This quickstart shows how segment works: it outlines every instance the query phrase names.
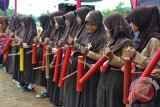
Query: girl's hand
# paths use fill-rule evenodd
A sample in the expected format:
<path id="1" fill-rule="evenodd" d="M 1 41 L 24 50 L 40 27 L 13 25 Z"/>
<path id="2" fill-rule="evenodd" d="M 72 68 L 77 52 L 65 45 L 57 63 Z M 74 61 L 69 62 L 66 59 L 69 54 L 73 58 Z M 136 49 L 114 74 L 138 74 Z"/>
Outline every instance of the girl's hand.
<path id="1" fill-rule="evenodd" d="M 151 74 L 153 76 L 157 78 L 160 78 L 160 69 L 154 69 Z"/>
<path id="2" fill-rule="evenodd" d="M 126 52 L 127 50 L 127 57 L 131 57 L 129 58 L 134 59 L 136 55 L 136 50 L 134 48 L 130 47 L 131 48 L 127 48 Z"/>
<path id="3" fill-rule="evenodd" d="M 68 39 L 68 43 L 69 45 L 73 45 L 74 41 L 74 38 L 70 37 Z"/>
<path id="4" fill-rule="evenodd" d="M 110 58 L 111 60 L 113 57 L 113 52 L 112 51 L 108 46 L 105 50 L 104 54 Z"/>
<path id="5" fill-rule="evenodd" d="M 84 47 L 81 47 L 81 52 L 83 55 L 87 55 L 89 52 L 88 48 Z"/>

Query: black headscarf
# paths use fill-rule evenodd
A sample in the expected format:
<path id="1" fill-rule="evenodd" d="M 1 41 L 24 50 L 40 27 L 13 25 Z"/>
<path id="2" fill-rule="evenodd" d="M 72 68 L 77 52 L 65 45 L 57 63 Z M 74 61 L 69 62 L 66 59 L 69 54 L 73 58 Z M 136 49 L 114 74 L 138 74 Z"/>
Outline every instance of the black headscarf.
<path id="1" fill-rule="evenodd" d="M 126 18 L 130 21 L 128 22 L 132 22 L 134 25 L 138 26 L 140 33 L 138 37 L 138 38 L 140 41 L 136 43 L 136 49 L 140 52 L 144 49 L 147 44 L 152 37 L 160 39 L 160 26 L 159 11 L 157 7 L 155 6 L 144 7 L 142 6 L 143 7 L 138 7 L 134 9 L 129 13 L 128 14 Z"/>
<path id="2" fill-rule="evenodd" d="M 65 30 L 65 21 L 64 16 L 57 16 L 53 19 L 55 19 L 55 22 L 59 24 L 59 29 L 56 29 L 56 33 L 54 34 L 53 38 L 50 39 L 53 41 L 52 46 L 55 47 L 58 45 L 58 41 L 62 38 Z"/>
<path id="3" fill-rule="evenodd" d="M 85 20 L 86 15 L 92 10 L 88 7 L 82 7 L 80 8 L 75 11 L 78 16 L 83 20 Z"/>
<path id="4" fill-rule="evenodd" d="M 60 27 L 64 27 L 65 25 L 65 20 L 64 16 L 57 16 L 53 19 L 56 19 L 54 20 L 58 22 L 56 23 L 58 23 Z"/>
<path id="5" fill-rule="evenodd" d="M 100 48 L 104 47 L 104 45 L 106 41 L 107 36 L 106 35 L 104 26 L 102 22 L 102 13 L 101 15 L 100 11 L 90 11 L 86 17 L 85 20 L 86 23 L 88 21 L 92 23 L 97 27 L 96 31 L 92 33 L 88 33 L 86 37 L 87 38 L 82 38 L 86 40 L 86 43 L 91 43 L 92 47 L 91 46 L 90 50 L 95 52 L 99 51 Z"/>
<path id="6" fill-rule="evenodd" d="M 20 28 L 21 26 L 20 27 L 19 17 L 23 16 L 19 14 L 12 16 L 10 21 L 9 28 L 11 31 L 12 32 L 14 32 Z M 18 35 L 17 34 L 17 36 L 18 36 Z"/>
<path id="7" fill-rule="evenodd" d="M 60 16 L 64 15 L 64 12 L 62 11 L 57 11 L 53 12 L 53 13 L 49 15 L 51 23 L 52 29 L 49 39 L 50 37 L 50 40 L 52 40 L 56 34 L 57 32 L 57 30 L 55 28 L 55 18 L 56 16 Z M 63 22 L 63 21 L 62 20 L 62 22 Z"/>
<path id="8" fill-rule="evenodd" d="M 56 11 L 49 15 L 50 20 L 52 24 L 52 27 L 55 23 L 54 18 L 56 16 L 60 16 L 65 14 L 65 12 L 60 10 L 58 11 Z"/>
<path id="9" fill-rule="evenodd" d="M 45 15 L 43 15 L 38 18 L 42 25 L 42 28 L 43 30 L 40 36 L 42 40 L 42 42 L 43 42 L 45 38 L 50 36 L 52 28 L 50 21 L 49 16 Z"/>
<path id="10" fill-rule="evenodd" d="M 75 11 L 77 15 L 78 16 L 79 16 L 84 23 L 81 23 L 83 24 L 79 26 L 80 28 L 81 29 L 77 32 L 76 37 L 76 42 L 82 45 L 83 45 L 83 44 L 85 40 L 83 39 L 87 34 L 88 33 L 86 28 L 85 25 L 85 18 L 87 15 L 91 10 L 90 8 L 86 7 L 82 7 L 80 8 Z"/>
<path id="11" fill-rule="evenodd" d="M 37 35 L 36 25 L 35 22 L 32 17 L 24 16 L 20 18 L 20 20 L 23 24 L 22 25 L 22 30 L 20 34 L 22 35 L 20 36 L 24 43 L 26 43 L 30 46 L 31 46 L 33 42 L 33 38 Z"/>
<path id="12" fill-rule="evenodd" d="M 130 28 L 129 25 L 125 19 L 118 13 L 114 13 L 110 15 L 105 19 L 104 18 L 104 23 L 107 28 L 111 30 L 112 35 L 109 39 L 108 37 L 107 46 L 111 47 L 112 45 L 113 49 L 113 53 L 114 52 L 120 51 L 123 47 L 128 45 L 130 46 L 132 44 L 130 32 Z"/>
<path id="13" fill-rule="evenodd" d="M 16 21 L 15 26 L 15 32 L 16 36 L 20 37 L 22 35 L 20 34 L 22 30 L 21 17 L 25 17 L 21 15 L 18 15 L 16 20 L 15 23 Z"/>
<path id="14" fill-rule="evenodd" d="M 71 36 L 73 38 L 75 38 L 76 34 L 79 29 L 79 26 L 76 20 L 76 15 L 74 11 L 71 11 L 67 13 L 64 15 L 65 20 L 68 19 L 71 25 L 68 27 L 67 25 L 66 28 L 64 37 L 65 43 L 67 43 L 68 37 Z"/>

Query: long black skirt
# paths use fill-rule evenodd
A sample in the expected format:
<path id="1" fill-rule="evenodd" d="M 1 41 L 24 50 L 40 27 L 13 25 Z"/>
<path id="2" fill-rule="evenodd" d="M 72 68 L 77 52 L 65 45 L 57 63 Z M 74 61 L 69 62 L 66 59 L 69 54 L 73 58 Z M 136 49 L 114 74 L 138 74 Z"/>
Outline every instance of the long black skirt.
<path id="1" fill-rule="evenodd" d="M 38 70 L 34 70 L 35 74 L 35 84 L 40 86 L 47 87 L 47 82 L 46 75 L 45 71 L 40 70 L 42 69 L 36 69 Z M 36 63 L 37 67 L 43 66 L 42 65 L 42 60 L 43 52 L 43 48 L 44 47 L 40 46 L 37 54 L 37 65 Z"/>
<path id="2" fill-rule="evenodd" d="M 97 89 L 100 75 L 100 71 L 98 69 L 97 71 L 84 85 L 84 89 L 82 93 L 77 93 L 76 98 L 76 107 L 96 107 L 97 103 L 96 105 L 97 93 Z M 91 64 L 95 64 L 96 61 L 95 61 L 91 59 L 87 58 L 86 61 L 87 63 Z M 89 71 L 87 70 L 91 69 L 87 66 L 85 66 L 85 71 L 84 71 L 85 73 Z"/>
<path id="3" fill-rule="evenodd" d="M 55 69 L 50 69 L 49 74 L 49 83 L 47 87 L 47 88 L 49 95 L 50 102 L 52 103 L 53 99 L 53 89 L 54 89 L 53 76 L 54 72 L 52 71 Z"/>
<path id="4" fill-rule="evenodd" d="M 47 89 L 50 96 L 51 94 L 49 93 L 52 93 L 52 88 L 51 84 L 52 86 L 53 73 L 53 68 L 49 68 L 49 78 L 47 80 Z M 52 61 L 53 55 L 51 53 L 49 56 L 49 65 Z M 46 70 L 45 71 L 46 73 Z"/>
<path id="5" fill-rule="evenodd" d="M 62 102 L 62 105 L 65 107 L 67 106 L 65 106 L 66 104 L 67 95 L 68 89 L 68 83 L 65 79 L 64 84 L 62 88 L 60 88 L 60 102 Z M 70 67 L 71 63 L 69 63 L 67 70 L 68 71 L 69 71 L 71 66 Z M 61 71 L 60 74 L 62 72 L 63 64 L 62 65 L 61 67 Z M 63 63 L 63 59 L 62 58 L 62 64 Z"/>
<path id="6" fill-rule="evenodd" d="M 100 78 L 98 86 L 97 97 L 97 107 L 125 107 L 125 105 L 123 103 L 123 84 L 124 76 L 122 71 L 116 71 L 110 70 L 110 67 L 106 72 L 100 75 Z"/>
<path id="7" fill-rule="evenodd" d="M 55 67 L 51 69 L 50 68 L 50 73 L 49 84 L 48 88 L 49 94 L 49 98 L 51 103 L 53 103 L 53 105 L 60 106 L 62 105 L 62 103 L 60 99 L 60 88 L 58 87 L 58 83 L 59 81 L 61 68 L 60 68 L 58 76 L 58 80 L 55 82 L 53 82 L 53 79 Z M 55 66 L 55 61 L 54 64 Z"/>
<path id="8" fill-rule="evenodd" d="M 19 69 L 18 71 L 19 67 L 19 55 L 15 55 L 13 56 L 8 56 L 7 62 L 6 65 L 6 71 L 10 74 L 12 74 L 12 78 L 16 80 L 17 81 L 19 81 L 19 71 L 18 73 Z M 7 53 L 11 54 L 15 54 L 20 50 L 18 48 L 14 47 L 10 47 L 8 51 L 10 51 Z"/>
<path id="9" fill-rule="evenodd" d="M 32 54 L 31 53 L 27 54 L 25 54 L 33 49 L 31 48 L 25 48 L 24 51 L 24 55 L 25 53 L 24 58 L 24 71 L 20 71 L 21 75 L 21 80 L 26 83 L 34 83 L 35 81 L 35 72 L 33 70 L 32 59 L 31 61 L 32 57 Z"/>
<path id="10" fill-rule="evenodd" d="M 76 89 L 76 81 L 77 75 L 76 74 L 71 77 L 67 79 L 68 87 L 67 96 L 66 103 L 66 107 L 76 107 L 76 100 L 75 102 L 76 96 L 76 92 L 77 94 Z M 68 70 L 68 74 L 70 74 L 76 71 L 77 69 L 77 63 L 78 57 L 74 57 L 74 60 L 73 58 L 72 62 L 70 66 L 70 69 Z"/>

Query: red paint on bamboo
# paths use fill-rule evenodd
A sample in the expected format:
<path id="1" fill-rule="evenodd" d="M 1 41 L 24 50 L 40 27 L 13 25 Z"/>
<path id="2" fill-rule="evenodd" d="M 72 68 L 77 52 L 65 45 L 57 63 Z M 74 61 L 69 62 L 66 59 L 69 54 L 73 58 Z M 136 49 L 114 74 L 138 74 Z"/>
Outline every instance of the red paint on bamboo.
<path id="1" fill-rule="evenodd" d="M 154 56 L 147 67 L 146 68 L 142 74 L 141 77 L 149 77 L 151 73 L 156 66 L 158 62 L 160 59 L 160 48 L 159 48 Z"/>
<path id="2" fill-rule="evenodd" d="M 77 0 L 76 9 L 80 8 L 81 6 L 81 0 Z"/>
<path id="3" fill-rule="evenodd" d="M 58 76 L 59 72 L 61 66 L 60 66 L 62 55 L 62 48 L 58 48 L 57 53 L 56 61 L 54 73 L 53 78 L 53 82 L 56 82 L 58 79 L 59 74 Z"/>
<path id="4" fill-rule="evenodd" d="M 67 46 L 65 56 L 63 65 L 60 77 L 60 80 L 58 86 L 61 88 L 63 86 L 64 82 L 63 78 L 65 77 L 67 72 L 69 61 L 70 55 L 71 57 L 71 49 L 73 49 L 69 46 Z"/>
<path id="5" fill-rule="evenodd" d="M 43 45 L 43 51 L 42 62 L 42 66 L 46 66 L 46 46 L 48 45 L 44 44 Z M 44 67 L 40 69 L 43 71 L 45 71 L 45 67 Z"/>
<path id="6" fill-rule="evenodd" d="M 38 45 L 34 44 L 32 46 L 32 64 L 37 64 L 37 46 Z"/>
<path id="7" fill-rule="evenodd" d="M 84 85 L 80 84 L 79 80 L 83 77 L 84 73 L 84 63 L 81 63 L 84 62 L 85 58 L 82 56 L 78 56 L 78 60 L 82 61 L 82 62 L 78 62 L 78 68 L 77 66 L 78 71 L 77 74 L 77 78 L 76 91 L 78 92 L 82 92 L 83 90 L 83 86 Z"/>
<path id="8" fill-rule="evenodd" d="M 108 58 L 104 55 L 94 64 L 93 68 L 92 66 L 91 68 L 82 78 L 81 80 L 80 78 L 80 83 L 83 84 L 97 71 L 100 67 L 107 59 Z"/>
<path id="9" fill-rule="evenodd" d="M 8 39 L 4 48 L 3 49 L 2 53 L 5 54 L 8 50 L 11 45 L 11 44 L 13 40 L 12 38 L 8 38 Z"/>
<path id="10" fill-rule="evenodd" d="M 4 55 L 3 53 L 4 62 L 6 62 L 8 58 L 8 50 Z"/>
<path id="11" fill-rule="evenodd" d="M 124 62 L 124 88 L 123 101 L 124 104 L 128 104 L 129 103 L 128 99 L 130 86 L 131 82 L 131 71 L 132 65 L 131 64 L 131 60 L 127 59 L 125 59 Z"/>

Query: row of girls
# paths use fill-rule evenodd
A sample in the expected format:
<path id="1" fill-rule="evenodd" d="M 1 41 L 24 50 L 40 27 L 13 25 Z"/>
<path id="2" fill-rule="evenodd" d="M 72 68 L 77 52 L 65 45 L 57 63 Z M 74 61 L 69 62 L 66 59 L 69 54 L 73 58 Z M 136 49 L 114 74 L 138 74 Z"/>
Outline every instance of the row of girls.
<path id="1" fill-rule="evenodd" d="M 138 7 L 129 12 L 125 18 L 118 13 L 113 13 L 103 20 L 101 12 L 93 10 L 87 7 L 82 7 L 76 10 L 65 13 L 61 11 L 56 11 L 49 15 L 43 15 L 38 18 L 43 29 L 40 37 L 36 37 L 36 28 L 34 20 L 28 16 L 16 15 L 8 19 L 8 31 L 4 34 L 9 34 L 9 38 L 13 40 L 12 44 L 8 51 L 8 58 L 6 62 L 6 70 L 11 74 L 13 79 L 17 81 L 18 87 L 21 87 L 25 91 L 31 92 L 35 89 L 33 84 L 39 85 L 44 87 L 41 93 L 36 96 L 38 98 L 49 98 L 54 107 L 123 107 L 127 106 L 123 102 L 123 77 L 124 79 L 123 68 L 125 57 L 129 57 L 136 65 L 136 69 L 143 71 L 159 48 L 160 42 L 160 26 L 159 11 L 156 6 L 151 6 L 149 7 Z M 85 60 L 80 62 L 84 64 L 84 74 L 86 74 L 103 55 L 107 56 L 109 64 L 106 69 L 97 70 L 85 83 L 82 91 L 76 91 L 77 79 L 76 71 L 80 55 Z M 158 89 L 157 94 L 153 100 L 146 104 L 132 104 L 131 107 L 157 107 L 160 103 L 160 97 Z M 23 48 L 24 50 L 24 69 L 21 71 L 20 66 L 18 52 Z M 37 58 L 36 63 L 32 64 L 32 45 L 36 43 L 37 49 Z M 160 75 L 158 70 L 159 66 L 159 62 L 151 77 L 156 80 L 159 85 L 159 78 Z M 62 79 L 61 76 L 63 71 L 67 71 L 65 76 L 72 74 L 74 75 Z M 134 31 L 139 35 L 134 35 Z M 49 63 L 49 67 L 46 67 L 47 63 Z M 140 76 L 138 74 L 135 78 Z"/>

